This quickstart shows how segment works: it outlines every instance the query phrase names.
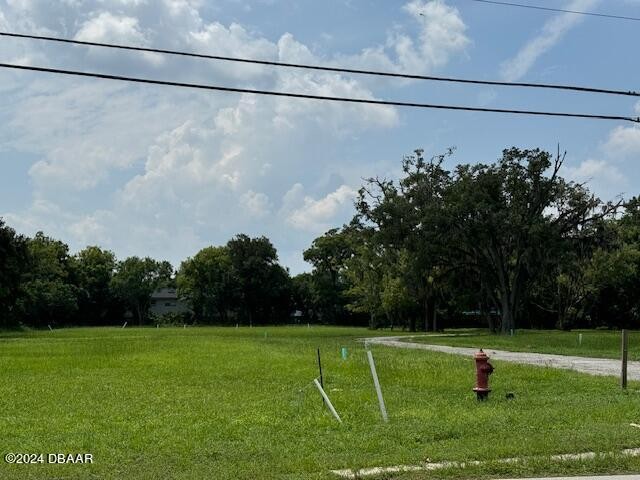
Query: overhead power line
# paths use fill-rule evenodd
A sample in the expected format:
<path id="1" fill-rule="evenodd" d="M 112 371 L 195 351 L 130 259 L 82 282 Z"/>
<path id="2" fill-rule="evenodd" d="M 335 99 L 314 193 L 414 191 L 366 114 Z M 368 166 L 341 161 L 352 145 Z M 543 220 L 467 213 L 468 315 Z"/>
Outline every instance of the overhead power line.
<path id="1" fill-rule="evenodd" d="M 34 35 L 0 31 L 0 36 L 38 40 L 107 48 L 199 58 L 205 59 L 271 66 L 333 72 L 407 79 L 483 85 L 537 88 L 575 91 L 579 92 L 618 95 L 640 97 L 640 93 L 635 91 L 608 89 L 568 85 L 494 81 L 473 79 L 419 75 L 380 71 L 291 63 L 204 54 L 172 50 L 105 43 L 84 41 L 55 37 Z"/>
<path id="2" fill-rule="evenodd" d="M 636 21 L 640 21 L 640 17 L 634 17 L 601 13 L 570 10 L 532 5 L 492 0 L 469 0 L 475 2 L 489 4 L 504 6 L 516 7 L 547 11 L 582 15 L 607 18 L 612 19 Z"/>
<path id="3" fill-rule="evenodd" d="M 274 96 L 360 104 L 364 104 L 435 109 L 465 111 L 546 116 L 625 121 L 640 123 L 640 117 L 572 113 L 488 108 L 448 105 L 366 99 L 360 98 L 326 96 L 287 92 L 272 91 L 189 83 L 168 81 L 98 73 L 67 70 L 33 66 L 0 63 L 0 68 L 14 69 L 104 79 L 158 85 L 227 92 Z"/>

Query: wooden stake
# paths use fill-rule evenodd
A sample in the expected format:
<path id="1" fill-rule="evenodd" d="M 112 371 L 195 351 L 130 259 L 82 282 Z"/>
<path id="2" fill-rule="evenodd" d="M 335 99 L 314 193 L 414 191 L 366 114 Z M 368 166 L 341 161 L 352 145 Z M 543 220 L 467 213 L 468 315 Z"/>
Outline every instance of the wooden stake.
<path id="1" fill-rule="evenodd" d="M 621 387 L 626 390 L 627 386 L 627 371 L 628 349 L 628 331 L 624 329 L 622 330 L 621 341 L 622 343 L 621 348 L 622 352 L 621 367 Z"/>

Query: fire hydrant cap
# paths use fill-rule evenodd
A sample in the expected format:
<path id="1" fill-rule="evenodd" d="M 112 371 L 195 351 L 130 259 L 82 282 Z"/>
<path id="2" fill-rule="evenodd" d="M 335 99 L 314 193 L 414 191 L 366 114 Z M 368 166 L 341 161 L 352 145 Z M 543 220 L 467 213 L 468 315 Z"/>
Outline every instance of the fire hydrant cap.
<path id="1" fill-rule="evenodd" d="M 473 356 L 477 359 L 487 359 L 489 358 L 485 352 L 481 349 Z"/>

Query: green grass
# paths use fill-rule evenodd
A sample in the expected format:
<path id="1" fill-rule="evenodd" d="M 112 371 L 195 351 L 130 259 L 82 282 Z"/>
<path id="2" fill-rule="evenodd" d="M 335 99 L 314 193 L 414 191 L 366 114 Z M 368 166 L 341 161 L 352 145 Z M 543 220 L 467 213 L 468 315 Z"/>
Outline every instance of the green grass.
<path id="1" fill-rule="evenodd" d="M 607 452 L 640 446 L 640 430 L 629 427 L 630 422 L 640 423 L 640 385 L 632 383 L 626 393 L 617 388 L 617 379 L 497 362 L 499 367 L 492 379 L 493 394 L 489 402 L 477 403 L 471 390 L 475 374 L 468 358 L 437 353 L 377 347 L 373 350 L 391 422 L 382 423 L 363 347 L 355 339 L 372 333 L 363 329 L 304 327 L 258 328 L 72 329 L 53 331 L 0 334 L 0 452 L 39 452 L 92 453 L 96 462 L 90 465 L 9 465 L 0 461 L 0 478 L 5 479 L 236 479 L 331 479 L 330 469 L 409 464 L 430 460 L 478 460 L 587 451 Z M 596 461 L 549 466 L 542 459 L 537 462 L 560 473 L 585 470 L 617 472 L 640 471 L 637 459 L 607 460 L 608 467 Z M 340 426 L 323 407 L 321 399 L 309 382 L 317 375 L 316 348 L 321 347 L 327 391 L 344 422 Z M 500 465 L 436 473 L 440 476 L 464 478 L 493 474 L 513 476 L 532 466 Z M 348 347 L 348 360 L 340 359 L 340 347 Z M 515 392 L 515 400 L 505 400 L 505 392 Z M 428 474 L 414 474 L 400 478 L 424 478 Z"/>
<path id="2" fill-rule="evenodd" d="M 445 336 L 412 337 L 411 341 L 445 345 L 479 348 L 489 348 L 513 351 L 532 352 L 603 358 L 620 358 L 621 352 L 621 331 L 585 330 L 576 330 L 569 332 L 554 330 L 517 330 L 513 336 L 491 334 L 488 330 L 474 329 L 454 329 L 445 331 Z M 640 331 L 629 331 L 629 360 L 640 360 Z M 582 344 L 579 344 L 579 334 L 582 334 Z"/>

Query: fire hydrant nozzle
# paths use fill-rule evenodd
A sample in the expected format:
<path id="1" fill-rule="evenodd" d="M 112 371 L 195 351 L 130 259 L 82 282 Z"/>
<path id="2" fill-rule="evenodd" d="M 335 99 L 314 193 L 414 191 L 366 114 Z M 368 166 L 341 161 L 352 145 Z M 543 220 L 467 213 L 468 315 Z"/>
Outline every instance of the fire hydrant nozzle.
<path id="1" fill-rule="evenodd" d="M 489 376 L 495 368 L 488 362 L 489 358 L 481 348 L 474 356 L 476 368 L 476 384 L 472 391 L 476 392 L 478 400 L 486 400 L 491 389 L 489 387 Z"/>

